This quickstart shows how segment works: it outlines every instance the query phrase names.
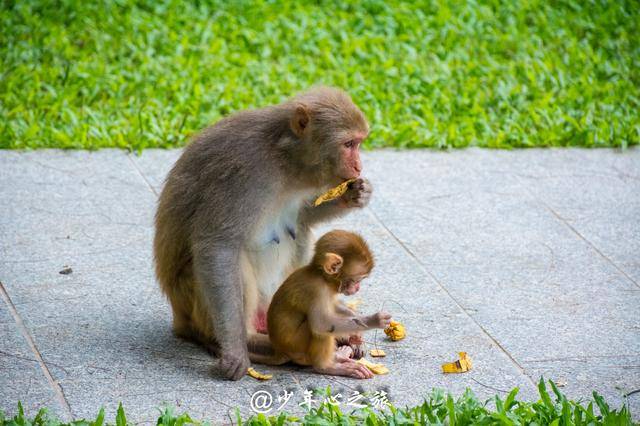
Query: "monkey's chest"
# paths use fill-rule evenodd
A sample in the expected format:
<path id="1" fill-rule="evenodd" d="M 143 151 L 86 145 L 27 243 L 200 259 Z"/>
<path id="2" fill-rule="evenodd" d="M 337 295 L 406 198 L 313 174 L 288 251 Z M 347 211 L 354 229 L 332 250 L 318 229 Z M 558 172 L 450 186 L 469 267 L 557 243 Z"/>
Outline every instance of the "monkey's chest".
<path id="1" fill-rule="evenodd" d="M 279 214 L 269 214 L 259 223 L 247 244 L 246 253 L 254 275 L 255 281 L 261 300 L 268 302 L 278 288 L 297 265 L 299 256 L 297 240 L 298 236 L 298 217 L 301 203 L 291 202 L 279 210 Z"/>

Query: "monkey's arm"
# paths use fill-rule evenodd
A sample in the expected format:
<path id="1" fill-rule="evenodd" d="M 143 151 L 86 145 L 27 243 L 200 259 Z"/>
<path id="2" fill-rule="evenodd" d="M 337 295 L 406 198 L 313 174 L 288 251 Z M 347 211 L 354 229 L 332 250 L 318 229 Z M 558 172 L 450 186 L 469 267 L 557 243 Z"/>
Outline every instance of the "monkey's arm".
<path id="1" fill-rule="evenodd" d="M 338 199 L 326 202 L 318 206 L 313 206 L 313 200 L 308 200 L 301 209 L 300 220 L 307 225 L 310 226 L 336 218 L 340 217 L 349 212 L 349 209 L 340 206 Z"/>
<path id="2" fill-rule="evenodd" d="M 309 324 L 313 333 L 317 335 L 346 335 L 365 331 L 373 328 L 373 316 L 359 316 L 355 315 L 347 316 L 341 316 L 334 313 L 328 312 L 324 309 L 314 309 L 309 312 Z"/>

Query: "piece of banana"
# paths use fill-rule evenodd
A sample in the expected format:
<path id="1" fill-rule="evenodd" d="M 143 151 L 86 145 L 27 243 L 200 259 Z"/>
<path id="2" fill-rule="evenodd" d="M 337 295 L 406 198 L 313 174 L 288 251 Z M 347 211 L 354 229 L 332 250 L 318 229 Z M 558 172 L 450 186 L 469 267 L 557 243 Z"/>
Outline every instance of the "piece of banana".
<path id="1" fill-rule="evenodd" d="M 270 374 L 265 374 L 257 372 L 255 369 L 250 367 L 247 371 L 247 374 L 252 377 L 258 380 L 268 380 L 274 377 Z"/>
<path id="2" fill-rule="evenodd" d="M 356 300 L 345 302 L 345 305 L 354 312 L 358 310 L 358 307 L 364 302 L 360 299 L 356 299 Z"/>
<path id="3" fill-rule="evenodd" d="M 449 363 L 443 364 L 442 369 L 443 373 L 463 373 L 468 371 L 472 369 L 472 359 L 468 356 L 466 352 L 459 352 L 459 360 Z"/>
<path id="4" fill-rule="evenodd" d="M 369 352 L 372 357 L 385 357 L 386 355 L 386 353 L 381 349 L 371 349 L 370 352 Z"/>
<path id="5" fill-rule="evenodd" d="M 380 375 L 388 374 L 389 372 L 388 368 L 382 364 L 376 364 L 371 362 L 364 358 L 362 358 L 356 361 L 356 362 L 361 364 L 368 368 L 371 372 L 375 374 Z"/>
<path id="6" fill-rule="evenodd" d="M 323 203 L 337 198 L 343 195 L 347 190 L 349 184 L 355 181 L 355 179 L 351 179 L 344 182 L 336 187 L 331 189 L 317 198 L 314 203 L 314 206 L 318 206 Z"/>
<path id="7" fill-rule="evenodd" d="M 399 322 L 395 321 L 391 321 L 390 325 L 386 328 L 384 330 L 385 333 L 391 340 L 396 341 L 403 339 L 405 337 L 406 333 L 404 325 Z"/>

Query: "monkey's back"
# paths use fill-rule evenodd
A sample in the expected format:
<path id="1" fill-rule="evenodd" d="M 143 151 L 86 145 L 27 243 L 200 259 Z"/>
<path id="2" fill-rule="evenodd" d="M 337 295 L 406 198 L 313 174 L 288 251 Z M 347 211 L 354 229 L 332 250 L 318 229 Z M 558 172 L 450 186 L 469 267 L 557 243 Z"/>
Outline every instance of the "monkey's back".
<path id="1" fill-rule="evenodd" d="M 197 326 L 199 334 L 211 337 L 213 332 L 205 304 L 198 302 L 198 294 L 194 289 L 195 277 L 193 269 L 193 260 L 198 246 L 204 252 L 215 252 L 210 244 L 241 240 L 263 208 L 264 201 L 270 199 L 272 193 L 279 190 L 273 184 L 279 181 L 267 177 L 277 177 L 280 172 L 280 159 L 275 157 L 268 141 L 256 136 L 264 130 L 265 124 L 256 118 L 260 115 L 257 111 L 246 111 L 224 119 L 200 133 L 186 148 L 169 173 L 161 193 L 155 219 L 154 252 L 156 272 L 160 286 L 171 302 L 174 310 L 174 328 L 179 335 L 180 318 L 184 318 L 185 327 Z"/>
<path id="2" fill-rule="evenodd" d="M 222 234 L 229 232 L 234 233 L 239 229 L 260 211 L 260 205 L 280 189 L 272 182 L 279 182 L 278 177 L 282 171 L 281 159 L 276 156 L 268 141 L 258 137 L 260 124 L 251 121 L 255 111 L 248 111 L 227 118 L 206 129 L 187 146 L 168 176 L 161 200 L 165 194 L 171 199 L 171 209 L 175 211 L 177 217 L 188 218 L 187 223 L 194 229 L 209 224 L 208 229 L 215 228 L 216 232 Z"/>
<path id="3" fill-rule="evenodd" d="M 191 261 L 194 240 L 199 238 L 198 232 L 209 238 L 225 241 L 237 240 L 242 232 L 248 230 L 253 219 L 262 209 L 261 205 L 279 188 L 266 184 L 275 180 L 267 178 L 279 175 L 281 166 L 279 158 L 275 158 L 268 142 L 256 136 L 264 130 L 265 124 L 256 118 L 265 115 L 258 110 L 242 112 L 223 119 L 202 131 L 186 148 L 169 173 L 159 198 L 159 203 L 155 218 L 156 228 L 154 247 L 157 274 L 161 283 L 168 281 L 167 288 Z M 263 183 L 260 187 L 255 182 Z"/>

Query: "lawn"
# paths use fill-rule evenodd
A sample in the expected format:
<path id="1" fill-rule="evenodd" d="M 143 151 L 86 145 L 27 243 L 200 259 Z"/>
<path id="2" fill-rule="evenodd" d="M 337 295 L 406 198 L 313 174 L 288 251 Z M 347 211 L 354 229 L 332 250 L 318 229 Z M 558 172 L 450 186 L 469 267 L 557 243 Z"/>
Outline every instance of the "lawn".
<path id="1" fill-rule="evenodd" d="M 80 1 L 0 0 L 0 148 L 85 148 L 118 147 L 136 150 L 152 147 L 183 146 L 194 132 L 233 111 L 275 103 L 314 84 L 336 85 L 349 91 L 373 124 L 367 147 L 457 147 L 476 146 L 501 148 L 547 146 L 624 147 L 640 143 L 640 7 L 637 1 L 430 1 L 398 2 L 389 0 L 288 2 L 282 1 Z"/>
<path id="2" fill-rule="evenodd" d="M 508 426 L 527 425 L 578 426 L 636 426 L 626 404 L 617 410 L 610 407 L 603 397 L 594 392 L 592 401 L 570 401 L 551 380 L 549 390 L 542 378 L 538 385 L 540 399 L 535 402 L 517 400 L 518 388 L 514 388 L 504 397 L 497 396 L 483 403 L 468 389 L 464 394 L 457 398 L 436 389 L 427 396 L 422 404 L 412 407 L 399 408 L 390 404 L 385 407 L 370 407 L 342 411 L 339 406 L 326 401 L 308 411 L 305 416 L 299 417 L 283 412 L 269 416 L 260 413 L 244 420 L 236 410 L 236 419 L 229 417 L 229 424 L 260 426 L 306 425 L 310 426 L 331 425 L 353 426 L 358 425 L 376 426 L 393 425 L 440 425 L 447 424 L 451 426 L 484 425 L 503 425 Z M 72 423 L 63 423 L 48 415 L 46 409 L 41 409 L 34 418 L 25 417 L 24 408 L 19 403 L 17 415 L 12 418 L 6 416 L 0 410 L 0 426 L 104 426 L 110 424 L 121 426 L 130 425 L 123 407 L 119 405 L 114 422 L 105 419 L 104 409 L 100 409 L 96 419 L 78 420 Z M 166 408 L 159 413 L 157 426 L 210 425 L 208 421 L 204 422 L 192 419 L 188 413 L 175 414 L 173 408 Z M 330 396 L 332 391 L 328 388 L 319 392 Z"/>

